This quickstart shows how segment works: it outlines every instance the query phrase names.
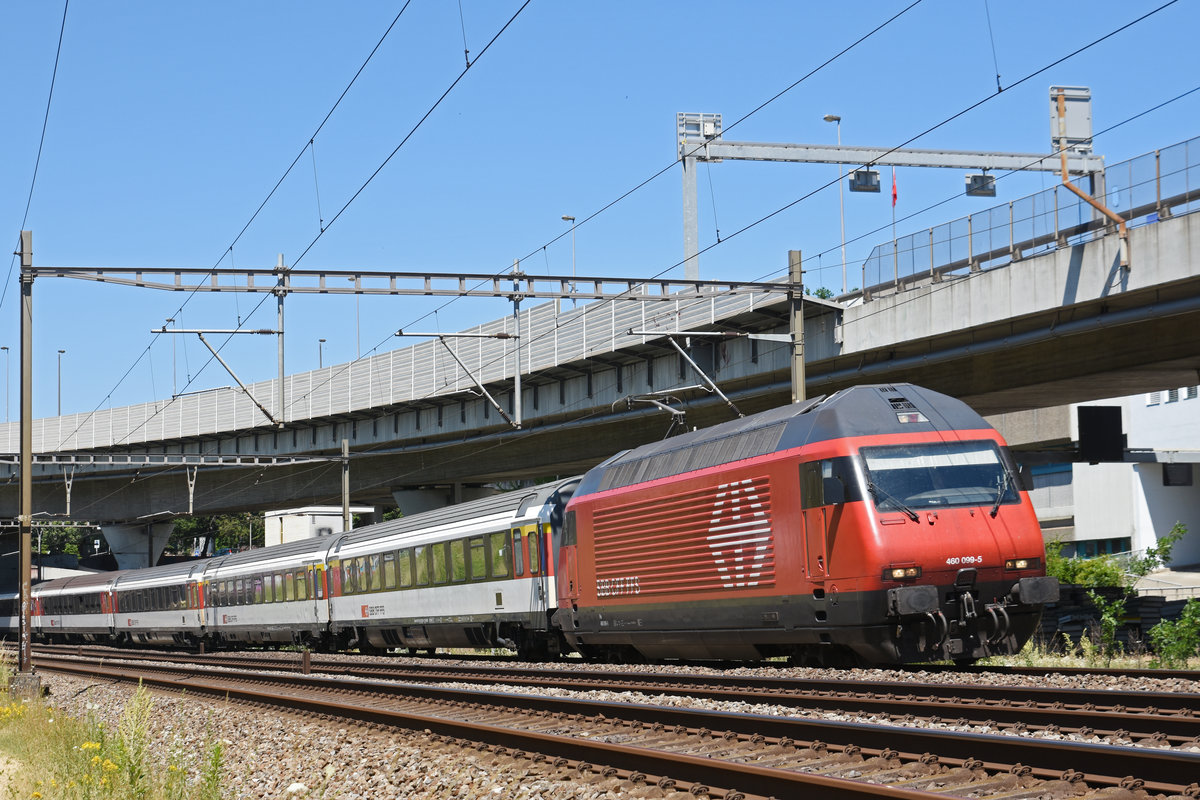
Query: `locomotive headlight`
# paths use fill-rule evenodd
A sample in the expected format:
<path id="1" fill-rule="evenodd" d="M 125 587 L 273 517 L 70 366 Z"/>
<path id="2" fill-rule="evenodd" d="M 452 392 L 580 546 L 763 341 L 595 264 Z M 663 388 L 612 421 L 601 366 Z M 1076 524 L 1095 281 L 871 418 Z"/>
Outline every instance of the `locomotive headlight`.
<path id="1" fill-rule="evenodd" d="M 900 567 L 889 567 L 884 570 L 883 578 L 886 580 L 899 580 L 914 579 L 920 577 L 922 573 L 921 567 L 917 566 L 902 566 Z"/>
<path id="2" fill-rule="evenodd" d="M 1019 558 L 1015 559 L 1006 559 L 1004 568 L 1007 570 L 1024 570 L 1038 568 L 1041 563 L 1041 558 Z"/>

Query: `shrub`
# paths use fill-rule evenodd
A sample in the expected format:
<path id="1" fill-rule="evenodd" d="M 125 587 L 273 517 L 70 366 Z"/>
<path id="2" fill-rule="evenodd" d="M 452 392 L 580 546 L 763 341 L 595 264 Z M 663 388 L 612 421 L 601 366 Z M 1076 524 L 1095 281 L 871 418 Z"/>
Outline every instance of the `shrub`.
<path id="1" fill-rule="evenodd" d="M 1157 658 L 1153 664 L 1167 668 L 1186 668 L 1191 657 L 1196 655 L 1200 647 L 1200 601 L 1194 598 L 1188 600 L 1184 607 L 1180 618 L 1176 620 L 1163 620 L 1149 631 L 1150 640 L 1156 652 Z"/>

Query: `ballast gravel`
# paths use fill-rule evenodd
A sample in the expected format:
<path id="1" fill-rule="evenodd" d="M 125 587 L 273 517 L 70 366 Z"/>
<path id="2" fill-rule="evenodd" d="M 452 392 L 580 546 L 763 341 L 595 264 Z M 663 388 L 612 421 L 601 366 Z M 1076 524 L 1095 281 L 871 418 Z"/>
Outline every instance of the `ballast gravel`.
<path id="1" fill-rule="evenodd" d="M 223 798 L 322 798 L 346 800 L 385 798 L 551 798 L 569 800 L 627 797 L 667 796 L 655 787 L 639 787 L 610 778 L 581 783 L 574 772 L 431 740 L 420 732 L 386 731 L 340 722 L 325 722 L 295 715 L 195 697 L 155 694 L 150 736 L 161 764 L 181 753 L 192 755 L 198 763 L 214 738 L 223 743 L 224 768 Z M 965 682 L 1049 687 L 1196 693 L 1200 683 L 1174 678 L 1145 678 L 1063 675 L 1032 677 L 995 673 L 964 676 L 941 672 L 903 672 L 883 669 L 834 671 L 812 668 L 742 668 L 718 671 L 695 667 L 613 666 L 612 671 L 756 675 L 776 677 L 951 684 Z M 42 680 L 50 689 L 50 702 L 75 717 L 92 716 L 113 731 L 133 692 L 133 688 L 45 673 Z M 796 709 L 757 704 L 696 700 L 678 697 L 595 691 L 572 693 L 542 690 L 538 692 L 620 702 L 699 707 L 747 713 L 795 716 Z M 867 716 L 814 712 L 815 717 L 891 724 L 896 722 Z M 537 690 L 493 685 L 488 690 L 531 694 Z M 401 664 L 406 658 L 378 658 L 382 663 Z M 930 723 L 918 720 L 906 724 L 930 728 Z M 546 667 L 563 670 L 563 661 Z"/>

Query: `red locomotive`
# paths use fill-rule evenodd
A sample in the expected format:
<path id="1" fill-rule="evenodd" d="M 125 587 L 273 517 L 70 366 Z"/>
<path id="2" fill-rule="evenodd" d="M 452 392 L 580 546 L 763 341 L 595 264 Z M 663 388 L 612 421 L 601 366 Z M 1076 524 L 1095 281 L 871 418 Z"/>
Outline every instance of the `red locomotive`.
<path id="1" fill-rule="evenodd" d="M 986 655 L 1016 653 L 1035 630 L 1044 604 L 1058 599 L 1058 582 L 1044 573 L 1044 543 L 1029 498 L 1018 486 L 1014 467 L 1001 436 L 962 401 L 909 384 L 858 386 L 828 397 L 780 408 L 621 453 L 585 474 L 568 506 L 558 561 L 556 623 L 569 646 L 592 658 L 754 659 L 788 655 L 800 663 L 891 663 L 950 659 L 965 663 Z"/>

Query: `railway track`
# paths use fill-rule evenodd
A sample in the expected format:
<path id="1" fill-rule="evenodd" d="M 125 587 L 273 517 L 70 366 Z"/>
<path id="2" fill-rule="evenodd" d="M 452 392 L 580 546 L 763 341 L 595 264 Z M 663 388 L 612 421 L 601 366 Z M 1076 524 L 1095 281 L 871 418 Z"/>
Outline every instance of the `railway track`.
<path id="1" fill-rule="evenodd" d="M 431 740 L 469 742 L 492 749 L 498 757 L 549 761 L 577 773 L 579 780 L 613 780 L 635 784 L 646 782 L 726 800 L 745 794 L 791 798 L 805 792 L 833 798 L 1013 797 L 1046 795 L 1113 796 L 1113 792 L 1141 790 L 1164 797 L 1200 797 L 1200 752 L 1159 741 L 1152 747 L 1077 740 L 1054 733 L 1055 738 L 1031 738 L 1028 731 L 999 734 L 672 707 L 648 703 L 614 702 L 387 681 L 376 678 L 273 672 L 209 664 L 123 663 L 38 654 L 37 668 L 109 680 L 140 681 L 159 689 L 235 699 L 305 713 L 428 732 Z"/>
<path id="2" fill-rule="evenodd" d="M 283 658 L 246 653 L 193 656 L 193 663 L 216 667 L 291 672 L 308 672 L 411 683 L 433 683 L 583 692 L 627 692 L 647 696 L 689 697 L 714 702 L 768 705 L 814 716 L 825 714 L 865 715 L 908 726 L 922 720 L 927 725 L 978 729 L 1020 735 L 1041 733 L 1072 736 L 1084 741 L 1134 742 L 1151 746 L 1200 746 L 1200 694 L 1136 691 L 1105 691 L 1009 686 L 907 682 L 824 680 L 717 674 L 644 673 L 580 669 L 465 666 L 434 663 L 365 663 L 325 658 Z M 179 655 L 143 652 L 138 655 L 110 649 L 62 648 L 59 652 L 100 652 L 107 657 L 179 662 Z"/>

